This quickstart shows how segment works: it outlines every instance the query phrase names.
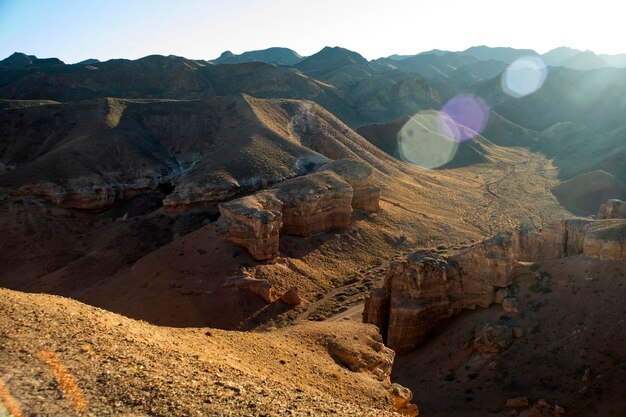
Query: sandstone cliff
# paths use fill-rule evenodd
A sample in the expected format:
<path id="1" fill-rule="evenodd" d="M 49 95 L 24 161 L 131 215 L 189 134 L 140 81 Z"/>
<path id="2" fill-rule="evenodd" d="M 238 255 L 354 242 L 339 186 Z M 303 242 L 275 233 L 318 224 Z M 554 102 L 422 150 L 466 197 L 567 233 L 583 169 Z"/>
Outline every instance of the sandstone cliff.
<path id="1" fill-rule="evenodd" d="M 387 343 L 392 349 L 402 352 L 410 350 L 419 344 L 440 320 L 447 318 L 465 308 L 487 307 L 496 301 L 496 292 L 510 285 L 514 267 L 512 253 L 513 243 L 512 234 L 502 234 L 465 250 L 446 255 L 429 252 L 416 252 L 403 261 L 393 263 L 387 268 L 384 287 L 372 291 L 366 300 L 363 321 L 375 324 L 380 328 Z"/>
<path id="2" fill-rule="evenodd" d="M 350 225 L 353 208 L 368 211 L 378 210 L 381 189 L 372 185 L 372 170 L 364 163 L 352 160 L 337 160 L 324 165 L 319 172 L 281 182 L 274 188 L 224 203 L 218 205 L 222 216 L 220 221 L 231 241 L 246 248 L 252 257 L 257 260 L 269 260 L 277 257 L 279 249 L 279 234 L 284 234 L 308 237 L 333 229 L 344 229 Z"/>
<path id="3" fill-rule="evenodd" d="M 418 252 L 408 256 L 406 260 L 391 263 L 387 269 L 383 287 L 372 290 L 365 301 L 363 321 L 377 325 L 390 348 L 402 352 L 415 348 L 438 323 L 463 309 L 486 308 L 492 304 L 505 302 L 505 310 L 512 313 L 517 311 L 517 299 L 505 298 L 513 292 L 510 288 L 516 281 L 517 273 L 525 270 L 524 261 L 536 262 L 560 257 L 580 255 L 613 260 L 626 260 L 626 220 L 617 219 L 609 220 L 569 219 L 545 227 L 541 232 L 527 227 L 521 227 L 514 232 L 498 235 L 468 248 L 443 254 L 431 252 Z"/>
<path id="4" fill-rule="evenodd" d="M 283 224 L 282 221 L 283 215 L 282 211 L 283 203 L 271 192 L 266 191 L 231 201 L 220 205 L 221 220 L 227 227 L 230 240 L 237 244 L 246 248 L 254 259 L 261 260 L 272 259 L 278 256 L 279 232 Z"/>

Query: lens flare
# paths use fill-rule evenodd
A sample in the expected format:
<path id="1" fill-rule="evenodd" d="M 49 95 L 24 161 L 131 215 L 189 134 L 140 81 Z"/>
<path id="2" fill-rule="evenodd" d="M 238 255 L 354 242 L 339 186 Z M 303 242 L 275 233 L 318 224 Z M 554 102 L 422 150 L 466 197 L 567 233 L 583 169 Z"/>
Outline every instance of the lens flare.
<path id="1" fill-rule="evenodd" d="M 540 89 L 543 85 L 547 76 L 548 70 L 542 59 L 536 56 L 528 56 L 519 58 L 515 61 L 506 69 L 501 78 L 502 87 L 504 92 L 512 97 L 519 98 L 533 93 Z"/>
<path id="2" fill-rule="evenodd" d="M 481 98 L 471 94 L 459 94 L 447 102 L 442 108 L 441 113 L 447 115 L 453 122 L 456 126 L 454 133 L 453 139 L 460 142 L 473 138 L 482 132 L 488 120 L 490 111 L 489 107 Z M 442 121 L 442 124 L 449 124 L 449 119 L 448 122 Z M 442 134 L 446 131 L 442 129 Z"/>
<path id="3" fill-rule="evenodd" d="M 437 168 L 451 161 L 456 153 L 459 143 L 455 138 L 460 137 L 460 133 L 456 124 L 447 114 L 433 110 L 418 112 L 407 121 L 398 133 L 398 149 L 402 160 L 429 169 Z"/>

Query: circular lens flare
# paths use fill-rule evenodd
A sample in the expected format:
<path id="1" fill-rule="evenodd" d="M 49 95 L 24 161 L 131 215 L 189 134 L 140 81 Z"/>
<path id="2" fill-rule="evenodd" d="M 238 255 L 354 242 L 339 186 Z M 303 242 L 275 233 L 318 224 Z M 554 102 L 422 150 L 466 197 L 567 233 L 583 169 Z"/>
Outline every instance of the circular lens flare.
<path id="1" fill-rule="evenodd" d="M 441 113 L 447 115 L 456 126 L 455 133 L 453 139 L 460 142 L 470 139 L 482 133 L 489 117 L 490 110 L 486 103 L 481 98 L 471 94 L 459 94 L 447 102 L 442 108 Z"/>
<path id="2" fill-rule="evenodd" d="M 401 160 L 429 169 L 440 167 L 451 161 L 454 157 L 460 143 L 456 138 L 461 135 L 457 125 L 447 114 L 433 110 L 419 112 L 408 120 L 398 133 L 398 147 Z"/>
<path id="3" fill-rule="evenodd" d="M 542 59 L 537 56 L 529 56 L 519 58 L 515 61 L 506 69 L 501 78 L 501 83 L 503 91 L 507 94 L 515 98 L 519 98 L 533 93 L 540 89 L 545 81 L 547 76 L 548 70 Z"/>

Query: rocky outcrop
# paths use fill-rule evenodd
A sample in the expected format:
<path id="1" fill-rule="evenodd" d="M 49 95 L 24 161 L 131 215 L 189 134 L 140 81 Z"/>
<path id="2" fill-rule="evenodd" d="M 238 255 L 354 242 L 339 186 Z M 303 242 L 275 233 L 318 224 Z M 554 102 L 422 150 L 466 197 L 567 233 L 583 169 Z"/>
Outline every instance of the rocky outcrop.
<path id="1" fill-rule="evenodd" d="M 419 411 L 417 406 L 411 403 L 413 396 L 410 390 L 396 383 L 391 384 L 390 377 L 396 352 L 385 346 L 381 337 L 378 335 L 368 341 L 367 346 L 357 345 L 351 341 L 347 341 L 338 337 L 332 337 L 325 340 L 325 342 L 329 355 L 338 363 L 354 372 L 365 372 L 369 373 L 386 386 L 389 393 L 394 403 L 395 408 L 397 412 L 403 415 L 414 417 L 419 415 Z"/>
<path id="2" fill-rule="evenodd" d="M 400 414 L 410 416 L 418 416 L 419 412 L 418 407 L 414 404 L 411 403 L 413 396 L 412 392 L 407 388 L 403 386 L 396 383 L 393 383 L 391 387 L 390 393 L 394 400 L 394 404 L 396 409 Z"/>
<path id="3" fill-rule="evenodd" d="M 626 219 L 626 202 L 618 199 L 609 199 L 606 204 L 602 204 L 597 215 L 597 219 L 615 219 L 619 218 L 622 219 Z"/>
<path id="4" fill-rule="evenodd" d="M 271 192 L 261 192 L 256 194 L 224 203 L 219 206 L 221 215 L 220 220 L 227 228 L 229 240 L 247 249 L 251 256 L 257 260 L 264 260 L 273 259 L 278 256 L 279 242 L 279 233 L 282 226 L 282 213 L 283 203 Z"/>
<path id="5" fill-rule="evenodd" d="M 618 219 L 590 220 L 574 218 L 546 226 L 541 233 L 543 247 L 542 251 L 547 254 L 551 254 L 553 258 L 567 256 L 581 255 L 605 259 L 626 260 L 626 220 Z"/>
<path id="6" fill-rule="evenodd" d="M 619 260 L 626 260 L 626 220 L 618 219 L 612 219 L 592 223 L 586 228 L 584 239 L 582 242 L 582 253 L 586 256 L 604 259 Z"/>
<path id="7" fill-rule="evenodd" d="M 383 287 L 371 290 L 365 301 L 363 321 L 378 326 L 388 346 L 397 351 L 407 351 L 416 347 L 439 322 L 464 309 L 485 308 L 494 303 L 503 303 L 504 313 L 515 314 L 519 312 L 519 301 L 511 295 L 510 287 L 518 277 L 522 280 L 523 274 L 530 262 L 569 256 L 581 255 L 605 259 L 626 260 L 626 220 L 618 219 L 606 220 L 571 219 L 547 226 L 541 231 L 524 226 L 511 233 L 501 234 L 464 249 L 443 254 L 432 252 L 417 252 L 398 262 L 393 262 L 388 266 Z"/>
<path id="8" fill-rule="evenodd" d="M 282 182 L 275 190 L 275 194 L 279 200 L 283 202 L 283 227 L 282 232 L 286 234 L 308 237 L 332 229 L 342 229 L 350 226 L 352 210 L 352 188 L 339 176 L 331 172 L 320 172 Z"/>
<path id="9" fill-rule="evenodd" d="M 344 179 L 353 188 L 353 193 L 352 208 L 359 209 L 370 212 L 375 212 L 380 209 L 379 202 L 381 194 L 381 188 L 373 185 L 372 179 L 373 171 L 369 166 L 361 162 L 349 159 L 339 159 L 328 163 L 321 167 L 321 171 L 331 171 L 336 173 Z"/>
<path id="10" fill-rule="evenodd" d="M 233 277 L 223 284 L 223 287 L 228 288 L 238 288 L 257 295 L 262 298 L 268 303 L 273 303 L 277 298 L 270 282 L 263 279 L 256 279 L 243 276 L 239 277 Z"/>
<path id="11" fill-rule="evenodd" d="M 280 233 L 308 237 L 328 230 L 349 227 L 351 220 L 352 188 L 338 176 L 331 172 L 320 172 L 282 182 L 278 187 L 220 204 L 219 209 L 221 214 L 220 221 L 231 241 L 247 249 L 251 256 L 257 260 L 268 260 L 276 258 L 278 254 Z"/>
<path id="12" fill-rule="evenodd" d="M 514 266 L 512 254 L 513 241 L 510 234 L 502 234 L 461 252 L 445 255 L 428 252 L 419 252 L 411 255 L 404 261 L 393 263 L 387 268 L 384 287 L 373 290 L 366 299 L 363 320 L 379 326 L 388 346 L 397 351 L 408 351 L 417 346 L 438 322 L 464 309 L 473 309 L 478 306 L 487 307 L 496 301 L 497 291 L 510 285 Z"/>
<path id="13" fill-rule="evenodd" d="M 261 260 L 274 259 L 278 254 L 278 242 L 280 230 L 283 224 L 282 220 L 283 216 L 282 209 L 284 204 L 271 192 L 261 192 L 256 194 L 224 203 L 219 206 L 221 215 L 220 222 L 225 225 L 228 232 L 228 238 L 233 242 L 247 249 L 250 254 L 254 259 Z"/>
<path id="14" fill-rule="evenodd" d="M 67 208 L 98 211 L 106 209 L 110 207 L 118 201 L 132 197 L 138 194 L 155 190 L 158 184 L 152 184 L 147 181 L 138 180 L 135 184 L 111 184 L 104 186 L 92 186 L 71 185 L 61 186 L 51 183 L 32 184 L 23 186 L 17 189 L 9 189 L 8 193 L 13 196 L 34 196 L 48 201 L 55 206 Z"/>
<path id="15" fill-rule="evenodd" d="M 280 182 L 276 187 L 220 204 L 219 208 L 222 215 L 220 221 L 231 241 L 246 248 L 252 257 L 257 260 L 271 260 L 278 256 L 280 234 L 284 234 L 308 237 L 334 229 L 344 229 L 350 225 L 353 208 L 369 211 L 377 211 L 379 207 L 380 189 L 372 185 L 372 170 L 364 163 L 352 160 L 344 159 L 328 163 L 318 172 Z"/>

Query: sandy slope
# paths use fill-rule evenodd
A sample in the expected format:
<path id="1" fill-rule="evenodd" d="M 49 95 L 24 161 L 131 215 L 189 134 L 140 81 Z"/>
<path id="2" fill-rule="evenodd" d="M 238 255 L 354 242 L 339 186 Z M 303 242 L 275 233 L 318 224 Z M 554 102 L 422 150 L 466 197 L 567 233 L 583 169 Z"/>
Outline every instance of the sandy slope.
<path id="1" fill-rule="evenodd" d="M 150 415 L 154 416 L 189 415 L 387 415 L 392 406 L 386 390 L 368 371 L 353 372 L 339 365 L 330 355 L 335 347 L 376 357 L 379 337 L 373 326 L 346 323 L 338 324 L 311 323 L 269 333 L 242 333 L 203 328 L 178 329 L 153 326 L 60 297 L 45 295 L 32 295 L 0 289 L 0 379 L 24 414 L 75 415 L 82 409 L 85 415 Z"/>

